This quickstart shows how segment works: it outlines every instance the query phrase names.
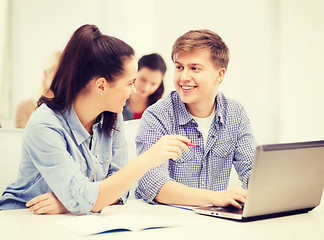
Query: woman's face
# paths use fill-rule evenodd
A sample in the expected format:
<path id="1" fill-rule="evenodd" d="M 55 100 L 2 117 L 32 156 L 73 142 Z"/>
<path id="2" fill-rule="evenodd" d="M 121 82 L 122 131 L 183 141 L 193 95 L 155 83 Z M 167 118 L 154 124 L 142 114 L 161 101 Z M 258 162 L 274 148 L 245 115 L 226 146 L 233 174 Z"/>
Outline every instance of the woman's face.
<path id="1" fill-rule="evenodd" d="M 104 94 L 105 99 L 106 103 L 106 110 L 111 112 L 118 113 L 122 112 L 127 100 L 130 96 L 132 94 L 136 92 L 134 86 L 134 82 L 136 78 L 137 68 L 138 67 L 136 59 L 134 57 L 124 62 L 124 70 L 123 74 L 116 78 L 114 82 L 107 82 L 108 87 Z"/>
<path id="2" fill-rule="evenodd" d="M 163 77 L 163 73 L 159 70 L 152 70 L 146 67 L 142 67 L 137 73 L 136 81 L 135 82 L 136 94 L 144 98 L 147 98 L 155 92 L 159 87 L 162 81 Z"/>

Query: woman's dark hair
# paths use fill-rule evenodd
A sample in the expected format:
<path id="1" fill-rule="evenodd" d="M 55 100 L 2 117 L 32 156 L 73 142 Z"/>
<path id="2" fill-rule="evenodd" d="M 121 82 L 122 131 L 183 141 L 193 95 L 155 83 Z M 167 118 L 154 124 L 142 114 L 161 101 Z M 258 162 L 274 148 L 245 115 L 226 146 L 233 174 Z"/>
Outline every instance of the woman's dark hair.
<path id="1" fill-rule="evenodd" d="M 53 79 L 50 89 L 55 97 L 49 98 L 42 96 L 38 101 L 38 106 L 44 103 L 54 111 L 62 113 L 70 109 L 71 105 L 78 95 L 94 77 L 104 77 L 108 82 L 112 82 L 124 72 L 123 66 L 124 62 L 134 56 L 134 50 L 127 44 L 121 40 L 101 33 L 97 26 L 93 25 L 83 25 L 75 31 L 65 48 L 62 54 L 57 71 Z M 108 136 L 114 127 L 117 116 L 116 113 L 105 111 L 104 113 L 103 129 Z"/>
<path id="2" fill-rule="evenodd" d="M 167 68 L 165 63 L 163 59 L 159 54 L 153 53 L 154 54 L 145 55 L 139 60 L 138 65 L 138 70 L 145 67 L 151 70 L 157 70 L 161 71 L 163 77 L 165 73 Z M 152 105 L 153 104 L 162 97 L 162 96 L 164 92 L 164 88 L 163 79 L 162 79 L 161 83 L 157 90 L 151 95 L 148 98 L 148 106 Z"/>

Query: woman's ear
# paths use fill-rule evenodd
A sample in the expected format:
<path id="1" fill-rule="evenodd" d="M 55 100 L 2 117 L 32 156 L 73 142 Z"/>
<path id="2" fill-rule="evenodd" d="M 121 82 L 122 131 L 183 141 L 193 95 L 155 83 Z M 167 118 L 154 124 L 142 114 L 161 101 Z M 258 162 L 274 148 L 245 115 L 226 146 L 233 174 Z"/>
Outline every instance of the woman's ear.
<path id="1" fill-rule="evenodd" d="M 98 94 L 103 95 L 105 91 L 107 88 L 107 82 L 105 78 L 101 77 L 97 79 L 96 78 L 95 85 L 96 92 L 98 92 Z"/>

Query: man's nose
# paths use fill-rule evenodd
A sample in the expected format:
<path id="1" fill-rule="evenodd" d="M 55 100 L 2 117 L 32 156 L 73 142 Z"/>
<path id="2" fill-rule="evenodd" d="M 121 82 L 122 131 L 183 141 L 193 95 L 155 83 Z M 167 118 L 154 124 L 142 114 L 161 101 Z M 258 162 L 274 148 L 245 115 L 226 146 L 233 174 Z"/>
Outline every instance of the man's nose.
<path id="1" fill-rule="evenodd" d="M 185 69 L 184 69 L 181 74 L 180 79 L 180 80 L 185 81 L 189 81 L 193 78 L 192 77 L 189 71 Z"/>

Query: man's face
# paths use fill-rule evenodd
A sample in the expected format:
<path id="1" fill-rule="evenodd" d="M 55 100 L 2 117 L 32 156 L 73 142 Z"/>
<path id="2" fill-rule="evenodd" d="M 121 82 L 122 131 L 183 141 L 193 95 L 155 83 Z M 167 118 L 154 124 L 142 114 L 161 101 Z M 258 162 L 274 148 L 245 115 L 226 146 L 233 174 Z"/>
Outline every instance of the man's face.
<path id="1" fill-rule="evenodd" d="M 223 78 L 225 73 L 225 69 L 223 68 L 218 69 L 211 60 L 210 49 L 200 49 L 194 51 L 186 52 L 177 54 L 175 60 L 175 66 L 174 81 L 175 87 L 180 96 L 182 101 L 187 105 L 188 109 L 191 114 L 196 115 L 190 111 L 190 106 L 197 106 L 200 108 L 206 106 L 206 108 L 211 108 L 214 104 L 218 89 L 219 85 Z"/>

